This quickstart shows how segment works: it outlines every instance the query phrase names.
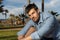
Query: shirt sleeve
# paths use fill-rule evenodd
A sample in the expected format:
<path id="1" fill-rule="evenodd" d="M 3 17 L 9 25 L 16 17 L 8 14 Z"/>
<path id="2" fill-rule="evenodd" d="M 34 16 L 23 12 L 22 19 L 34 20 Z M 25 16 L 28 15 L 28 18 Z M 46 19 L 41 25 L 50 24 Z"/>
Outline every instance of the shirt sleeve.
<path id="1" fill-rule="evenodd" d="M 46 34 L 46 33 L 50 31 L 53 26 L 52 26 L 54 22 L 54 17 L 52 16 L 50 17 L 48 17 L 45 21 L 43 25 L 39 30 L 35 32 L 30 35 L 31 36 L 33 40 L 36 39 L 42 39 L 40 38 Z"/>
<path id="2" fill-rule="evenodd" d="M 17 33 L 18 36 L 23 35 L 25 35 L 28 30 L 32 25 L 32 21 L 30 20 L 24 27 L 24 28 Z"/>

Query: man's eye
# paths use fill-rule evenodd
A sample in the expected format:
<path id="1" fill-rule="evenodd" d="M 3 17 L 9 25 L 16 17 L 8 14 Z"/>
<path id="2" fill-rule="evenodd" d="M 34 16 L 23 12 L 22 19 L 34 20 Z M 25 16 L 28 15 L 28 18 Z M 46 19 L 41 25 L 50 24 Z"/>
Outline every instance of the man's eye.
<path id="1" fill-rule="evenodd" d="M 36 12 L 31 13 L 34 14 Z"/>
<path id="2" fill-rule="evenodd" d="M 34 13 L 35 12 L 31 13 L 34 14 Z"/>
<path id="3" fill-rule="evenodd" d="M 31 16 L 30 14 L 29 16 Z"/>

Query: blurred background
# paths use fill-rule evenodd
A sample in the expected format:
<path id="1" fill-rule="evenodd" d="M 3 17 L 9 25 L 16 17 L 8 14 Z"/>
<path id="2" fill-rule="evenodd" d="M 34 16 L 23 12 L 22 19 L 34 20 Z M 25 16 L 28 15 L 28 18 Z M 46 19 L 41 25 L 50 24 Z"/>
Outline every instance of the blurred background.
<path id="1" fill-rule="evenodd" d="M 60 23 L 60 0 L 0 0 L 0 40 L 17 40 L 17 32 L 21 30 L 24 26 L 30 19 L 29 20 L 28 15 L 25 14 L 25 10 L 24 12 L 26 6 L 31 3 L 35 3 L 37 5 L 41 12 L 46 12 L 50 13 L 54 16 L 55 16 L 59 23 Z"/>

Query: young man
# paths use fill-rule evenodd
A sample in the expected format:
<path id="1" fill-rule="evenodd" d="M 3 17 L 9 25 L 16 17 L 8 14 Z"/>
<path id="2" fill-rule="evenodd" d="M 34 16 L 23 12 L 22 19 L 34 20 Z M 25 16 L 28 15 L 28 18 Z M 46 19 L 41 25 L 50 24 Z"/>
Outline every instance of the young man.
<path id="1" fill-rule="evenodd" d="M 34 4 L 29 4 L 25 9 L 25 11 L 28 15 L 30 19 L 30 20 L 25 26 L 22 30 L 17 33 L 18 35 L 18 40 L 41 40 L 42 38 L 44 39 L 42 40 L 47 40 L 43 38 L 43 37 L 46 37 L 51 38 L 51 37 L 55 40 L 60 40 L 59 37 L 60 34 L 59 31 L 60 33 L 59 29 L 59 25 L 57 21 L 54 16 L 50 14 L 45 12 L 45 13 L 40 12 L 37 6 L 33 3 Z M 35 27 L 32 27 L 33 26 Z"/>

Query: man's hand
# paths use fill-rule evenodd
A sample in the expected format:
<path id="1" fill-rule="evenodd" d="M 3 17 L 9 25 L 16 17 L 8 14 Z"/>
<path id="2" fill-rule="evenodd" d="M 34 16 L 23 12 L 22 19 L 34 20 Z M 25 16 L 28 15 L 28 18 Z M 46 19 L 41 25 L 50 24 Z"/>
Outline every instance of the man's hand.
<path id="1" fill-rule="evenodd" d="M 27 37 L 31 35 L 32 33 L 36 31 L 35 27 L 30 27 L 30 28 L 25 35 L 25 37 Z M 32 31 L 31 32 L 31 30 L 32 30 Z"/>
<path id="2" fill-rule="evenodd" d="M 29 36 L 27 37 L 20 40 L 32 40 L 31 36 Z"/>
<path id="3" fill-rule="evenodd" d="M 21 40 L 23 37 L 23 35 L 19 35 L 21 36 L 18 36 L 18 40 Z"/>

